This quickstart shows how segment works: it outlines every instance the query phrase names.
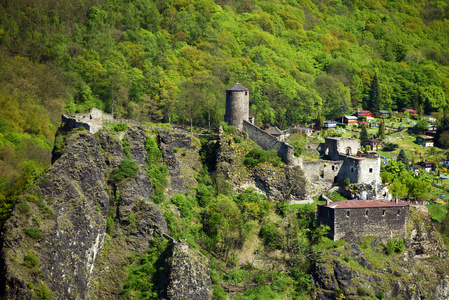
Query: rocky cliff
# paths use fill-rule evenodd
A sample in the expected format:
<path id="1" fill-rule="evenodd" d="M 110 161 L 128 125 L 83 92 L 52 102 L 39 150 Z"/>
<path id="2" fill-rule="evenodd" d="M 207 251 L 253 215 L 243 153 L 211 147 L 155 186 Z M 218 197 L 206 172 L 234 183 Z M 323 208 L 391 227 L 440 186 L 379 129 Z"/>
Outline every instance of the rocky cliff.
<path id="1" fill-rule="evenodd" d="M 119 297 L 127 280 L 129 267 L 135 257 L 139 257 L 152 247 L 154 233 L 168 238 L 174 249 L 178 248 L 177 241 L 170 239 L 166 221 L 158 205 L 152 201 L 155 194 L 155 184 L 147 174 L 150 168 L 146 146 L 148 139 L 157 140 L 169 173 L 168 195 L 181 191 L 194 184 L 195 168 L 199 168 L 198 147 L 193 145 L 191 136 L 166 132 L 151 132 L 135 125 L 127 125 L 122 131 L 103 129 L 94 135 L 82 129 L 69 130 L 63 127 L 56 138 L 53 164 L 34 186 L 30 187 L 20 198 L 2 232 L 0 294 L 2 299 L 28 299 L 53 297 L 60 299 L 113 299 Z M 182 272 L 173 267 L 166 274 L 167 279 L 158 292 L 163 295 L 169 288 L 176 293 L 201 285 L 198 295 L 205 299 L 211 299 L 211 286 L 207 259 L 192 249 L 189 256 L 183 256 L 184 268 Z M 180 251 L 174 250 L 172 259 L 177 261 Z M 189 282 L 179 280 L 179 275 L 190 278 Z M 131 173 L 125 167 L 124 160 L 129 162 Z M 186 154 L 186 159 L 180 160 L 176 157 Z M 118 175 L 119 171 L 126 173 L 123 179 Z"/>
<path id="2" fill-rule="evenodd" d="M 363 299 L 370 299 L 374 296 L 380 299 L 386 298 L 397 299 L 449 299 L 449 264 L 447 260 L 447 251 L 436 233 L 428 216 L 421 215 L 413 209 L 411 221 L 408 227 L 408 236 L 403 247 L 400 241 L 391 241 L 391 253 L 387 251 L 388 246 L 384 244 L 376 236 L 346 243 L 342 241 L 340 246 L 324 251 L 312 267 L 312 275 L 316 289 L 313 294 L 316 299 Z"/>

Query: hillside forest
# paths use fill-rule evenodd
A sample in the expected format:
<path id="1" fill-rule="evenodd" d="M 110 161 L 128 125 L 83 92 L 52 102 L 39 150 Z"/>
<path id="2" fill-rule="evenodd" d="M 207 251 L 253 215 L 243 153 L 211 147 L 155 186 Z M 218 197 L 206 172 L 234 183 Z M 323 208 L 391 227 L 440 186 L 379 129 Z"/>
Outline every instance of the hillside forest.
<path id="1" fill-rule="evenodd" d="M 17 195 L 30 186 L 49 164 L 56 130 L 63 112 L 85 112 L 94 107 L 125 118 L 151 122 L 161 122 L 215 128 L 224 116 L 224 90 L 238 81 L 250 89 L 250 111 L 258 123 L 269 122 L 285 130 L 290 124 L 311 122 L 320 115 L 328 120 L 361 109 L 397 110 L 422 107 L 425 112 L 447 112 L 449 96 L 449 7 L 447 1 L 407 0 L 402 1 L 290 0 L 197 0 L 103 0 L 55 1 L 1 0 L 0 8 L 0 220 L 4 220 L 11 208 Z"/>

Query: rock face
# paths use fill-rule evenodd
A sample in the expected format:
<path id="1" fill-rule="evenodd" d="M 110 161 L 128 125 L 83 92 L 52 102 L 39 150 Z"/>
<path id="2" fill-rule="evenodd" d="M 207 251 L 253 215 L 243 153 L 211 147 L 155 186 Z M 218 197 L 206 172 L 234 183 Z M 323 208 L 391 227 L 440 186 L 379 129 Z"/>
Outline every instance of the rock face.
<path id="1" fill-rule="evenodd" d="M 277 200 L 309 200 L 311 199 L 308 193 L 309 187 L 303 171 L 299 166 L 291 167 L 282 164 L 276 167 L 269 163 L 264 163 L 258 164 L 254 167 L 245 166 L 243 162 L 248 146 L 243 143 L 249 144 L 252 149 L 255 145 L 244 133 L 240 132 L 238 136 L 246 140 L 242 143 L 238 143 L 232 138 L 223 135 L 219 140 L 217 154 L 217 172 L 223 174 L 236 190 L 241 191 L 249 187 L 254 188 L 260 192 L 267 195 Z"/>
<path id="2" fill-rule="evenodd" d="M 210 268 L 208 260 L 195 250 L 191 249 L 189 245 L 185 242 L 175 243 L 173 250 L 173 256 L 170 262 L 170 282 L 167 293 L 167 299 L 177 300 L 186 299 L 184 300 L 194 299 L 201 300 L 212 299 L 212 294 L 210 274 Z"/>
<path id="3" fill-rule="evenodd" d="M 148 169 L 146 158 L 145 142 L 150 133 L 138 126 L 129 126 L 125 131 L 114 133 L 105 128 L 94 135 L 82 129 L 62 132 L 56 138 L 63 142 L 55 150 L 52 167 L 18 201 L 1 234 L 0 281 L 0 299 L 33 299 L 40 295 L 49 295 L 59 299 L 115 299 L 119 297 L 127 276 L 128 258 L 132 255 L 140 256 L 151 246 L 154 232 L 166 237 L 168 233 L 166 221 L 158 206 L 151 201 L 154 191 L 152 182 L 146 174 Z M 201 283 L 195 295 L 202 295 L 200 299 L 210 299 L 211 286 L 207 262 L 199 253 L 189 250 L 187 254 L 176 250 L 174 260 L 183 264 L 173 266 L 173 280 L 179 280 L 184 273 L 191 277 L 192 284 Z M 135 175 L 118 182 L 109 182 L 109 176 L 127 156 L 140 167 Z M 192 149 L 190 137 L 181 134 L 162 138 L 165 153 L 176 147 Z M 169 169 L 172 173 L 182 174 L 183 164 L 173 155 Z M 170 286 L 176 295 L 186 287 L 182 281 L 181 286 L 173 281 Z M 190 177 L 177 185 L 176 190 L 182 189 Z M 190 144 L 177 145 L 181 142 Z"/>
<path id="4" fill-rule="evenodd" d="M 315 263 L 312 268 L 312 276 L 316 289 L 314 293 L 315 299 L 339 299 L 340 295 L 344 295 L 345 299 L 358 299 L 365 297 L 373 296 L 397 299 L 446 299 L 449 294 L 448 278 L 447 273 L 449 269 L 449 265 L 446 260 L 447 252 L 432 228 L 431 220 L 427 217 L 420 217 L 414 212 L 412 218 L 408 237 L 405 242 L 407 251 L 386 255 L 385 245 L 377 238 L 364 238 L 358 242 L 349 243 L 331 250 L 326 251 Z"/>

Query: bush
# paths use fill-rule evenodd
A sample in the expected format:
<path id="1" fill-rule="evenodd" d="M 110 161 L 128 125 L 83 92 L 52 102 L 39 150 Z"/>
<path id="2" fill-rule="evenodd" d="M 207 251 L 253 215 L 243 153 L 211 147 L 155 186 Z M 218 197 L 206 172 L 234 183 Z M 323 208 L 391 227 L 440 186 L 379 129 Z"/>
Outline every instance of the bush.
<path id="1" fill-rule="evenodd" d="M 35 255 L 31 253 L 28 254 L 24 256 L 24 260 L 22 264 L 22 265 L 26 266 L 30 268 L 33 268 L 38 265 L 40 261 L 38 257 Z"/>
<path id="2" fill-rule="evenodd" d="M 185 197 L 185 195 L 179 193 L 174 195 L 171 199 L 171 201 L 179 210 L 182 218 L 191 219 L 192 217 L 193 211 L 193 207 L 189 200 Z"/>
<path id="3" fill-rule="evenodd" d="M 126 123 L 108 123 L 107 126 L 112 132 L 122 132 L 126 130 L 128 126 L 128 124 Z"/>
<path id="4" fill-rule="evenodd" d="M 108 234 L 112 234 L 114 231 L 115 224 L 114 221 L 112 217 L 108 217 L 107 220 L 107 225 L 106 230 Z"/>
<path id="5" fill-rule="evenodd" d="M 234 136 L 234 141 L 235 143 L 239 143 L 243 142 L 243 138 L 240 136 Z"/>
<path id="6" fill-rule="evenodd" d="M 393 151 L 398 148 L 398 144 L 397 144 L 390 142 L 384 142 L 382 146 L 382 150 L 387 151 Z"/>
<path id="7" fill-rule="evenodd" d="M 274 249 L 280 249 L 282 246 L 282 233 L 278 226 L 274 223 L 273 222 L 269 222 L 261 227 L 259 234 L 260 237 L 264 239 L 266 245 L 271 248 Z"/>
<path id="8" fill-rule="evenodd" d="M 244 160 L 244 164 L 247 165 L 254 167 L 259 164 L 267 162 L 269 162 L 275 167 L 279 166 L 282 162 L 281 158 L 278 156 L 276 151 L 274 150 L 267 151 L 259 148 L 254 148 L 256 149 L 252 149 L 249 153 L 247 153 Z"/>
<path id="9" fill-rule="evenodd" d="M 25 214 L 29 212 L 30 211 L 30 207 L 26 201 L 22 199 L 17 206 L 18 209 L 21 214 Z"/>
<path id="10" fill-rule="evenodd" d="M 31 238 L 35 239 L 39 239 L 43 236 L 42 235 L 41 231 L 37 228 L 26 228 L 28 229 L 24 229 L 25 234 Z"/>
<path id="11" fill-rule="evenodd" d="M 359 286 L 357 289 L 357 295 L 360 296 L 368 296 L 369 294 L 363 287 Z"/>
<path id="12" fill-rule="evenodd" d="M 126 159 L 122 161 L 118 167 L 118 168 L 114 169 L 109 180 L 111 183 L 115 183 L 127 178 L 130 178 L 136 175 L 136 174 L 139 169 L 138 165 L 133 161 L 130 159 Z"/>
<path id="13" fill-rule="evenodd" d="M 385 247 L 386 253 L 388 255 L 392 254 L 395 250 L 395 244 L 393 240 L 391 239 L 389 239 Z"/>
<path id="14" fill-rule="evenodd" d="M 237 132 L 237 128 L 234 126 L 229 125 L 225 122 L 221 121 L 223 122 L 220 122 L 220 126 L 224 127 L 223 128 L 224 133 L 227 134 L 235 134 Z"/>

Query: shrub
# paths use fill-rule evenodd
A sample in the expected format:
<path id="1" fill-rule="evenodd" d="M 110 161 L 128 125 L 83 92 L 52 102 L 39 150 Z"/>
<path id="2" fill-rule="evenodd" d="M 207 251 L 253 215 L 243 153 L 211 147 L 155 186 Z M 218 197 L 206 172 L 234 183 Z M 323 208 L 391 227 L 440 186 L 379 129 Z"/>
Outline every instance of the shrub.
<path id="1" fill-rule="evenodd" d="M 385 295 L 384 297 L 384 292 L 381 290 L 379 290 L 377 294 L 377 298 L 381 300 L 384 299 Z"/>
<path id="2" fill-rule="evenodd" d="M 30 268 L 33 268 L 38 265 L 40 261 L 38 257 L 31 253 L 28 254 L 24 256 L 24 260 L 22 264 L 22 265 L 26 266 Z"/>
<path id="3" fill-rule="evenodd" d="M 107 220 L 107 225 L 106 230 L 108 234 L 110 234 L 114 232 L 114 229 L 115 225 L 114 221 L 112 217 L 108 217 Z"/>
<path id="4" fill-rule="evenodd" d="M 391 239 L 389 239 L 385 247 L 386 253 L 388 255 L 392 254 L 395 250 L 395 244 L 393 240 Z"/>
<path id="5" fill-rule="evenodd" d="M 227 299 L 227 295 L 223 288 L 219 285 L 218 284 L 214 284 L 212 285 L 213 291 L 213 299 L 221 300 L 225 300 Z"/>
<path id="6" fill-rule="evenodd" d="M 28 228 L 24 229 L 25 234 L 31 238 L 35 239 L 39 239 L 43 236 L 42 235 L 41 231 L 37 228 Z"/>
<path id="7" fill-rule="evenodd" d="M 29 212 L 30 211 L 30 207 L 26 201 L 25 200 L 21 200 L 17 206 L 18 209 L 20 213 L 25 214 Z"/>
<path id="8" fill-rule="evenodd" d="M 135 176 L 139 168 L 137 164 L 133 161 L 130 159 L 124 159 L 120 164 L 112 173 L 110 178 L 109 181 L 113 183 L 121 181 L 121 180 Z"/>
<path id="9" fill-rule="evenodd" d="M 267 162 L 269 162 L 275 167 L 279 166 L 282 162 L 281 158 L 278 156 L 276 151 L 274 150 L 267 151 L 259 148 L 254 148 L 256 149 L 252 149 L 249 153 L 247 153 L 244 160 L 244 164 L 247 165 L 254 167 L 259 164 Z"/>
<path id="10" fill-rule="evenodd" d="M 220 124 L 223 128 L 224 133 L 227 134 L 235 134 L 237 132 L 237 128 L 234 126 L 229 125 L 225 122 L 220 122 Z"/>
<path id="11" fill-rule="evenodd" d="M 189 200 L 184 196 L 186 195 L 180 194 L 179 193 L 174 195 L 171 199 L 171 201 L 179 210 L 182 218 L 191 219 L 193 211 L 193 207 Z"/>
<path id="12" fill-rule="evenodd" d="M 369 294 L 363 287 L 359 286 L 357 289 L 357 294 L 360 296 L 368 296 Z"/>
<path id="13" fill-rule="evenodd" d="M 397 144 L 390 142 L 387 142 L 383 143 L 383 145 L 382 149 L 385 151 L 393 151 L 398 148 L 398 144 Z"/>
<path id="14" fill-rule="evenodd" d="M 234 136 L 234 141 L 235 143 L 239 143 L 243 142 L 243 138 L 239 136 Z"/>
<path id="15" fill-rule="evenodd" d="M 271 248 L 274 249 L 280 249 L 282 245 L 282 233 L 278 226 L 274 223 L 273 222 L 269 222 L 261 227 L 259 234 L 260 237 L 264 239 L 266 245 Z"/>
<path id="16" fill-rule="evenodd" d="M 126 130 L 128 126 L 128 124 L 126 123 L 110 123 L 112 124 L 108 124 L 109 129 L 113 132 L 122 132 Z"/>

